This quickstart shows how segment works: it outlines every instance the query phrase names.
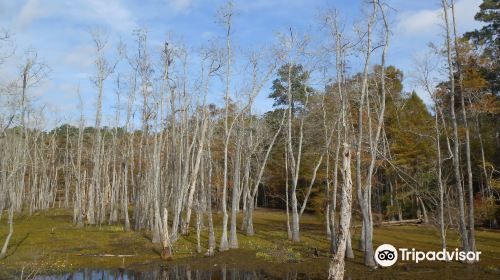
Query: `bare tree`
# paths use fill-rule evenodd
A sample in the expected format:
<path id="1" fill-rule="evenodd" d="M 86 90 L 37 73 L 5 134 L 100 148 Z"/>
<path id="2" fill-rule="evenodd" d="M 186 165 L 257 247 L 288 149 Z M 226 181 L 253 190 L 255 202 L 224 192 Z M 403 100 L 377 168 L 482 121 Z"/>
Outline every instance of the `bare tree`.
<path id="1" fill-rule="evenodd" d="M 445 186 L 446 182 L 443 181 L 443 163 L 440 139 L 442 135 L 442 130 L 446 130 L 446 127 L 442 127 L 440 120 L 444 120 L 442 113 L 443 110 L 436 93 L 434 89 L 436 87 L 432 83 L 432 78 L 433 70 L 430 52 L 420 59 L 416 61 L 415 65 L 418 71 L 417 81 L 422 87 L 431 97 L 434 103 L 434 125 L 435 133 L 434 137 L 436 152 L 436 174 L 438 182 L 439 193 L 438 206 L 439 211 L 438 216 L 439 216 L 438 220 L 440 228 L 440 233 L 442 248 L 446 250 L 446 228 L 444 216 L 444 204 Z M 449 147 L 448 137 L 446 134 L 446 139 Z M 451 159 L 451 149 L 449 149 Z"/>
<path id="2" fill-rule="evenodd" d="M 465 130 L 465 148 L 468 189 L 468 235 L 469 249 L 472 251 L 476 251 L 474 222 L 475 224 L 474 211 L 474 198 L 473 179 L 471 163 L 470 133 L 465 103 L 462 67 L 462 60 L 461 53 L 459 49 L 459 45 L 456 27 L 455 10 L 455 1 L 451 0 L 452 21 L 454 42 L 455 56 L 456 57 L 455 61 L 457 68 L 459 82 L 458 85 L 461 110 L 463 126 Z"/>
<path id="3" fill-rule="evenodd" d="M 88 224 L 92 225 L 96 223 L 96 215 L 100 225 L 103 221 L 102 216 L 104 214 L 100 206 L 96 213 L 95 202 L 99 199 L 103 199 L 101 192 L 101 178 L 103 154 L 103 147 L 101 131 L 102 107 L 102 102 L 104 91 L 104 82 L 114 70 L 116 64 L 111 66 L 105 57 L 105 49 L 107 44 L 107 40 L 100 30 L 93 30 L 91 34 L 95 49 L 96 57 L 94 62 L 96 69 L 96 74 L 92 79 L 92 80 L 98 91 L 96 107 L 95 124 L 95 132 L 93 146 L 93 168 L 91 182 L 88 191 L 87 222 Z"/>
<path id="4" fill-rule="evenodd" d="M 82 165 L 83 143 L 83 132 L 85 124 L 84 113 L 84 106 L 82 98 L 80 92 L 79 86 L 77 89 L 77 93 L 79 100 L 80 117 L 78 130 L 77 149 L 76 163 L 72 157 L 72 163 L 74 176 L 72 177 L 76 178 L 75 187 L 74 200 L 73 223 L 77 225 L 78 227 L 82 227 L 84 223 L 82 214 L 83 212 L 83 193 L 82 193 L 85 188 L 85 182 L 84 177 L 82 174 Z"/>
<path id="5" fill-rule="evenodd" d="M 459 145 L 458 127 L 455 110 L 455 90 L 454 67 L 452 59 L 452 51 L 450 29 L 448 15 L 449 5 L 447 0 L 442 0 L 442 6 L 444 14 L 444 22 L 446 34 L 446 47 L 448 75 L 450 83 L 450 113 L 452 125 L 453 145 L 453 155 L 452 159 L 455 183 L 457 195 L 457 202 L 459 210 L 459 217 L 458 222 L 462 245 L 464 251 L 470 250 L 469 241 L 465 219 L 465 215 L 464 198 L 462 186 L 462 181 L 460 169 L 459 154 Z"/>
<path id="6" fill-rule="evenodd" d="M 345 53 L 348 43 L 344 41 L 344 35 L 339 27 L 337 11 L 335 11 L 326 17 L 327 23 L 329 23 L 331 31 L 335 41 L 336 80 L 338 93 L 340 98 L 341 105 L 337 128 L 337 149 L 335 158 L 334 179 L 334 186 L 333 201 L 335 201 L 337 180 L 337 164 L 338 152 L 341 139 L 341 134 L 343 131 L 342 174 L 342 181 L 341 196 L 339 232 L 338 239 L 334 240 L 334 235 L 332 235 L 331 243 L 337 242 L 332 248 L 333 257 L 330 263 L 329 274 L 329 279 L 343 279 L 344 275 L 345 259 L 346 253 L 349 258 L 353 258 L 353 256 L 350 239 L 350 227 L 352 208 L 352 188 L 351 165 L 351 152 L 348 144 L 351 138 L 349 129 L 350 125 L 348 99 L 344 89 L 345 85 L 344 76 L 344 69 Z M 334 221 L 334 213 L 330 213 L 332 222 Z M 332 226 L 332 234 L 336 228 Z M 335 209 L 335 204 L 332 208 Z"/>
<path id="7" fill-rule="evenodd" d="M 375 142 L 371 135 L 371 128 L 370 131 L 370 139 L 371 159 L 370 166 L 367 172 L 366 182 L 362 182 L 361 156 L 364 133 L 363 128 L 363 118 L 365 107 L 369 102 L 368 97 L 368 75 L 370 62 L 372 51 L 372 35 L 378 8 L 377 1 L 373 1 L 371 14 L 367 22 L 366 37 L 366 46 L 364 46 L 364 66 L 362 75 L 361 92 L 359 99 L 358 116 L 358 125 L 356 151 L 356 187 L 358 202 L 361 212 L 363 221 L 360 242 L 361 247 L 365 253 L 364 258 L 365 265 L 370 266 L 375 266 L 373 255 L 372 233 L 371 200 L 371 178 L 374 166 L 377 146 L 378 142 L 378 136 Z M 366 116 L 370 116 L 369 111 Z"/>
<path id="8" fill-rule="evenodd" d="M 229 149 L 229 142 L 233 126 L 235 122 L 233 121 L 231 125 L 229 123 L 229 112 L 231 80 L 232 53 L 231 42 L 231 32 L 233 16 L 233 5 L 232 1 L 228 1 L 221 11 L 221 19 L 226 30 L 226 60 L 225 83 L 225 96 L 224 133 L 224 168 L 223 183 L 222 206 L 223 215 L 221 240 L 219 246 L 219 251 L 226 251 L 229 247 L 227 235 L 227 224 L 228 218 L 226 202 L 227 198 L 228 164 L 229 159 L 228 155 Z"/>

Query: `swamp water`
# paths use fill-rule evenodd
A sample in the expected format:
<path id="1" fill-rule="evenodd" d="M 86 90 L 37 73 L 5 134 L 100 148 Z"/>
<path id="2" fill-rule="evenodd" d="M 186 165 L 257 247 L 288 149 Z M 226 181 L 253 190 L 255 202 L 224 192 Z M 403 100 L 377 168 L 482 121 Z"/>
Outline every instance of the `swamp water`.
<path id="1" fill-rule="evenodd" d="M 38 275 L 33 279 L 40 280 L 144 280 L 148 279 L 159 280 L 206 280 L 210 279 L 217 280 L 219 279 L 238 280 L 277 279 L 290 280 L 308 279 L 312 280 L 315 278 L 311 278 L 306 275 L 293 270 L 282 273 L 281 278 L 275 275 L 271 276 L 262 270 L 242 270 L 233 267 L 215 266 L 210 269 L 193 269 L 186 265 L 176 265 L 165 267 L 156 267 L 148 269 L 141 268 L 140 270 L 116 269 L 84 269 L 69 273 L 50 275 Z"/>

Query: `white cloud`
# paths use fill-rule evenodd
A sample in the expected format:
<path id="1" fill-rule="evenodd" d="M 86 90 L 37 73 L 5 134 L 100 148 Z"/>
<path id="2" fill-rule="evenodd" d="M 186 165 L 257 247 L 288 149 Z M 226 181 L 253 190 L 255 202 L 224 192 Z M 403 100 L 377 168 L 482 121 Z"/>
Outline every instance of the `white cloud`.
<path id="1" fill-rule="evenodd" d="M 439 7 L 435 9 L 427 9 L 415 11 L 403 11 L 398 16 L 396 30 L 400 35 L 411 36 L 418 36 L 429 35 L 429 33 L 435 34 L 439 31 L 439 27 L 442 23 L 442 9 Z M 456 2 L 455 14 L 458 26 L 458 30 L 468 30 L 475 27 L 479 24 L 474 20 L 474 16 L 477 12 L 482 1 L 480 0 L 460 0 Z M 451 12 L 450 14 L 450 22 L 451 20 Z"/>
<path id="2" fill-rule="evenodd" d="M 73 68 L 80 69 L 86 69 L 91 67 L 93 63 L 92 57 L 94 56 L 94 50 L 93 46 L 89 45 L 84 45 L 82 46 L 77 46 L 70 50 L 64 57 L 64 62 Z"/>
<path id="3" fill-rule="evenodd" d="M 236 3 L 235 8 L 248 12 L 250 11 L 267 9 L 276 8 L 276 9 L 280 6 L 284 4 L 284 1 L 280 0 L 254 0 L 250 1 L 246 0 L 241 0 Z M 303 5 L 309 5 L 314 4 L 322 1 L 317 1 L 311 0 L 307 1 L 301 0 L 287 0 L 286 3 L 287 8 L 291 7 L 295 7 Z"/>
<path id="4" fill-rule="evenodd" d="M 26 27 L 32 22 L 38 18 L 46 17 L 49 13 L 45 10 L 45 6 L 41 4 L 41 0 L 28 0 L 23 6 L 17 20 L 17 23 L 19 27 L 24 28 Z"/>
<path id="5" fill-rule="evenodd" d="M 208 31 L 204 31 L 203 33 L 202 31 L 201 37 L 204 39 L 211 39 L 215 37 L 216 35 L 215 36 L 214 32 Z"/>
<path id="6" fill-rule="evenodd" d="M 401 32 L 407 34 L 412 34 L 424 32 L 429 30 L 429 28 L 435 28 L 440 21 L 440 10 L 422 10 L 412 14 L 410 12 L 402 13 L 400 17 L 400 20 L 396 28 Z"/>
<path id="7" fill-rule="evenodd" d="M 136 28 L 137 25 L 132 18 L 131 14 L 129 12 L 120 0 L 88 0 L 83 3 L 88 3 L 90 7 L 89 14 L 88 16 L 92 19 L 104 22 L 105 23 L 114 29 L 122 31 L 130 32 L 131 29 Z"/>
<path id="8" fill-rule="evenodd" d="M 28 27 L 37 20 L 49 18 L 62 18 L 70 22 L 76 22 L 92 24 L 100 24 L 105 25 L 114 30 L 121 31 L 129 31 L 137 26 L 128 10 L 120 0 L 75 0 L 71 1 L 57 0 L 28 0 L 21 8 L 21 10 L 15 22 L 17 27 L 23 29 Z"/>
<path id="9" fill-rule="evenodd" d="M 186 13 L 189 11 L 193 4 L 193 1 L 191 0 L 167 0 L 167 5 L 168 3 L 169 8 L 173 9 L 175 12 Z"/>

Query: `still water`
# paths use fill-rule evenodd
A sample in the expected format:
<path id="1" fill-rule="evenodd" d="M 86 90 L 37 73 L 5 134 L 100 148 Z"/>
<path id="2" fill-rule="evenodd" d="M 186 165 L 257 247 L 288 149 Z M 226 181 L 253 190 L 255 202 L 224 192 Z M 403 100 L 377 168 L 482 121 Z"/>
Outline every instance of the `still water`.
<path id="1" fill-rule="evenodd" d="M 248 271 L 235 268 L 217 267 L 210 269 L 194 269 L 184 265 L 175 265 L 177 266 L 151 268 L 146 270 L 142 269 L 138 270 L 108 269 L 83 269 L 75 272 L 55 275 L 38 275 L 33 279 L 40 280 L 144 280 L 148 279 L 169 280 L 206 280 L 208 279 L 219 280 L 217 279 L 240 280 L 272 279 L 295 280 L 314 280 L 304 274 L 298 273 L 295 271 L 283 272 L 281 277 L 275 276 L 271 276 L 260 270 Z"/>

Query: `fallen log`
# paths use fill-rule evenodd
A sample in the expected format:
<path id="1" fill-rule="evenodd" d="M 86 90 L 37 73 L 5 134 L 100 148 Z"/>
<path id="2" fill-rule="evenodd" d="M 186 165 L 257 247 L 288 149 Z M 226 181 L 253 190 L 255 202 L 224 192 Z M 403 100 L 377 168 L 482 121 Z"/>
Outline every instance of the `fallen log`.
<path id="1" fill-rule="evenodd" d="M 120 258 L 127 257 L 133 257 L 137 255 L 131 255 L 113 254 L 76 254 L 77 256 L 94 257 L 122 257 Z"/>
<path id="2" fill-rule="evenodd" d="M 424 221 L 421 219 L 410 219 L 406 220 L 402 220 L 390 221 L 385 221 L 380 223 L 376 223 L 374 224 L 379 226 L 382 225 L 382 226 L 389 225 L 394 226 L 401 225 L 416 224 L 420 224 Z"/>
<path id="3" fill-rule="evenodd" d="M 397 226 L 404 225 L 419 224 L 423 223 L 423 220 L 421 219 L 409 219 L 405 220 L 387 221 L 382 222 L 378 222 L 374 223 L 374 226 Z M 359 228 L 362 226 L 360 225 L 356 225 L 352 227 L 355 228 Z"/>

